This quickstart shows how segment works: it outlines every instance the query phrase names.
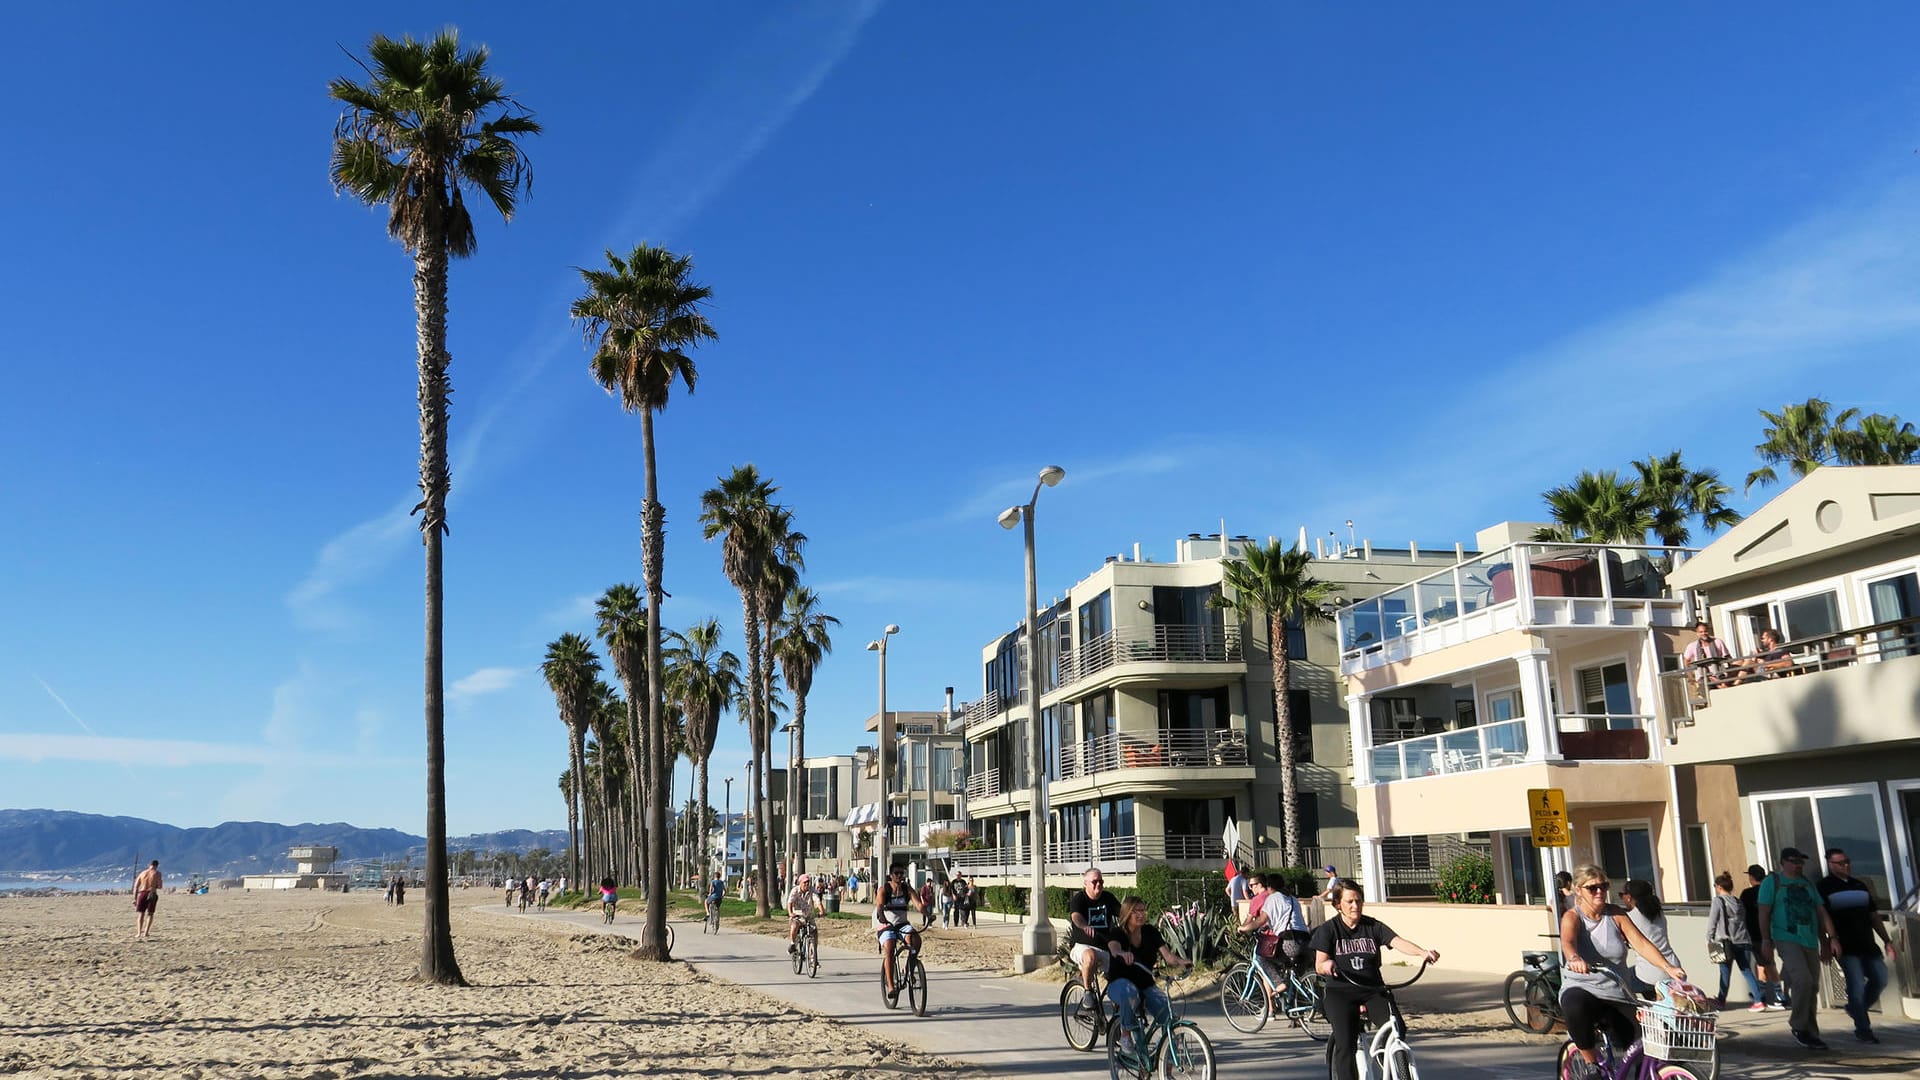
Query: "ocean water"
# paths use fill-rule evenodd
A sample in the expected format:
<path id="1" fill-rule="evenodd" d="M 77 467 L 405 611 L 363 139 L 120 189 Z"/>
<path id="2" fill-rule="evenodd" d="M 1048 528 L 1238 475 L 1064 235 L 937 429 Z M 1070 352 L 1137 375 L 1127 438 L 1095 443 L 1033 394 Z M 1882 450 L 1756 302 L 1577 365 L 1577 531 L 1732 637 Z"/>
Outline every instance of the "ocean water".
<path id="1" fill-rule="evenodd" d="M 77 881 L 20 879 L 0 877 L 0 892 L 11 890 L 36 890 L 49 889 L 74 892 L 110 891 L 131 892 L 131 879 L 110 881 Z"/>

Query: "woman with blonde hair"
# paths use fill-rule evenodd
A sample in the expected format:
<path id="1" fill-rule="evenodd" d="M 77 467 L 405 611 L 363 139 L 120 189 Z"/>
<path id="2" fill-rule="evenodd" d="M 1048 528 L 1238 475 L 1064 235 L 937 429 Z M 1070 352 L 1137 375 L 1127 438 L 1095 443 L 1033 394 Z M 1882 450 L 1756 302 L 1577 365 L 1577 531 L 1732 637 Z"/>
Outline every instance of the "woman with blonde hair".
<path id="1" fill-rule="evenodd" d="M 1563 969 L 1561 1004 L 1568 1032 L 1588 1076 L 1597 1075 L 1597 1026 L 1611 1012 L 1628 1025 L 1629 1038 L 1637 1036 L 1634 1018 L 1637 1001 L 1632 994 L 1626 965 L 1629 949 L 1671 979 L 1684 981 L 1687 973 L 1661 953 L 1623 909 L 1607 902 L 1610 883 L 1603 868 L 1586 864 L 1574 870 L 1574 905 L 1562 916 L 1560 932 Z"/>

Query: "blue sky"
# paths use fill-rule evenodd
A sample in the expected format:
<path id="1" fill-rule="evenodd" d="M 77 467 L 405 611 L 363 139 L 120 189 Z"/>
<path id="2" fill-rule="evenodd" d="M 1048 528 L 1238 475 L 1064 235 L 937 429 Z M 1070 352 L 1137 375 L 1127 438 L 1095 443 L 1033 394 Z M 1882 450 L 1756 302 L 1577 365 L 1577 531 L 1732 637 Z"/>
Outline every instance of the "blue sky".
<path id="1" fill-rule="evenodd" d="M 1920 90 L 1909 53 L 1919 16 L 1902 7 L 1553 11 L 1532 5 L 1316 7 L 974 4 L 649 5 L 537 15 L 524 5 L 469 3 L 208 13 L 126 5 L 16 12 L 10 166 L 0 173 L 0 357 L 0 805 L 129 814 L 194 826 L 230 819 L 325 820 L 421 831 L 421 550 L 411 522 L 417 451 L 410 265 L 375 213 L 331 194 L 325 168 L 335 110 L 324 90 L 374 32 L 427 34 L 453 20 L 548 129 L 529 144 L 536 185 L 511 226 L 483 220 L 478 254 L 452 270 L 454 489 L 446 569 L 449 809 L 454 832 L 563 825 L 564 734 L 536 667 L 548 640 L 590 627 L 591 599 L 614 581 L 638 581 L 639 425 L 594 386 L 567 310 L 582 266 L 643 240 L 691 253 L 715 297 L 697 394 L 676 399 L 659 422 L 671 626 L 717 614 L 738 648 L 739 606 L 696 522 L 698 492 L 748 460 L 777 482 L 811 541 L 808 578 L 844 624 L 810 701 L 812 750 L 851 747 L 875 699 L 874 659 L 860 647 L 891 621 L 891 702 L 905 709 L 978 694 L 978 647 L 1020 617 L 1021 541 L 993 521 L 1050 461 L 1069 470 L 1040 512 L 1040 590 L 1055 593 L 1135 541 L 1161 559 L 1187 531 L 1358 533 L 1383 544 L 1468 542 L 1488 522 L 1540 515 L 1539 492 L 1577 472 L 1676 447 L 1735 481 L 1753 467 L 1760 410 L 1817 394 L 1866 409 L 1920 416 Z M 746 740 L 729 717 L 714 773 L 743 772 Z"/>

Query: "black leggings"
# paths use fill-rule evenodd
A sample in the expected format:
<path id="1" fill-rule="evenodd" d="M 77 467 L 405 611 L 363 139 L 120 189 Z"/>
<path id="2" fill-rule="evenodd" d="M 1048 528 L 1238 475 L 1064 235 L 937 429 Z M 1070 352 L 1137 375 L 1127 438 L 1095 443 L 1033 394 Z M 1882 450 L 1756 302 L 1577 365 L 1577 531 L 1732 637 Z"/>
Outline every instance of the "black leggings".
<path id="1" fill-rule="evenodd" d="M 1387 1007 L 1378 990 L 1357 987 L 1336 977 L 1326 980 L 1322 1003 L 1331 1032 L 1327 1047 L 1329 1069 L 1334 1080 L 1356 1080 L 1355 1054 L 1361 1030 L 1360 1007 L 1371 998 L 1380 1002 L 1372 1008 L 1383 1010 Z M 1384 1018 L 1376 1014 L 1376 1023 Z"/>
<path id="2" fill-rule="evenodd" d="M 1623 1049 L 1639 1037 L 1639 1028 L 1631 1007 L 1609 999 L 1603 999 L 1582 988 L 1572 987 L 1564 990 L 1560 1002 L 1569 1036 L 1576 1046 L 1583 1050 L 1593 1050 L 1597 1043 L 1597 1031 L 1604 1026 L 1612 1035 L 1617 1049 Z"/>

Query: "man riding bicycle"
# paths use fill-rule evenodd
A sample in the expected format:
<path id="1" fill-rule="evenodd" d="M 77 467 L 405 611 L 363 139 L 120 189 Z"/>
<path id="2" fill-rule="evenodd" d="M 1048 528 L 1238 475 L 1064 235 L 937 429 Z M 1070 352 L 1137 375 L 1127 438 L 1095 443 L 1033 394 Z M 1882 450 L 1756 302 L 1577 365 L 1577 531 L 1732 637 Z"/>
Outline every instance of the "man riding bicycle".
<path id="1" fill-rule="evenodd" d="M 900 989 L 893 982 L 894 958 L 897 943 L 904 940 L 910 948 L 918 949 L 920 936 L 911 923 L 911 910 L 917 899 L 905 882 L 905 868 L 892 867 L 877 896 L 873 920 L 883 952 L 883 981 L 888 998 L 896 998 Z"/>
<path id="2" fill-rule="evenodd" d="M 1121 905 L 1118 898 L 1104 892 L 1102 872 L 1096 867 L 1089 867 L 1083 874 L 1083 891 L 1074 895 L 1069 902 L 1070 932 L 1070 958 L 1080 971 L 1083 984 L 1090 992 L 1095 989 L 1094 974 L 1096 967 L 1104 974 L 1108 969 L 1109 955 L 1105 948 L 1107 936 L 1119 927 Z"/>
<path id="3" fill-rule="evenodd" d="M 813 890 L 811 875 L 803 872 L 798 878 L 795 886 L 788 896 L 786 903 L 789 919 L 789 954 L 796 952 L 799 931 L 803 924 L 811 928 L 820 909 L 820 900 Z"/>
<path id="4" fill-rule="evenodd" d="M 705 898 L 705 904 L 708 915 L 712 915 L 718 910 L 725 893 L 725 880 L 723 876 L 716 875 L 711 883 Z"/>

